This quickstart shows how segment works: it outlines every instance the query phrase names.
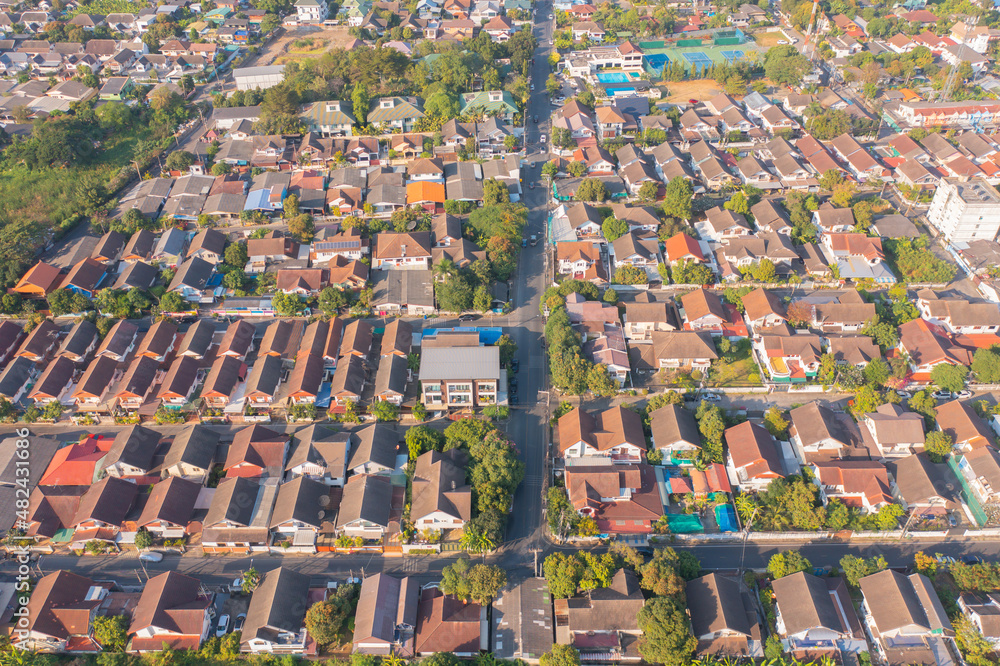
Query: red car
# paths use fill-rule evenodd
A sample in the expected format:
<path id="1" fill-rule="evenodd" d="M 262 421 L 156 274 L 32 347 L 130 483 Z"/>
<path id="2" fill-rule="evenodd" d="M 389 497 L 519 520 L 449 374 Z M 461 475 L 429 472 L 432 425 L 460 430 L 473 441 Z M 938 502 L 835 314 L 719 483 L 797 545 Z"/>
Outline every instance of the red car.
<path id="1" fill-rule="evenodd" d="M 690 104 L 695 105 L 699 103 L 699 101 L 695 99 L 689 99 L 688 102 Z"/>

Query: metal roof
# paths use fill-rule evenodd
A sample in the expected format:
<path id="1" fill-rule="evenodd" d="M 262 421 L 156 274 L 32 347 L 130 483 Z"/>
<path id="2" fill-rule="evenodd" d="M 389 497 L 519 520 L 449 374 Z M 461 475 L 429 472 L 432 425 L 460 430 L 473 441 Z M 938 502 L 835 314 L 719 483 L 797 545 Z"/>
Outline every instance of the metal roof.
<path id="1" fill-rule="evenodd" d="M 500 373 L 499 348 L 494 346 L 484 346 L 482 347 L 451 347 L 427 348 L 422 351 L 419 375 L 421 380 L 480 380 L 499 379 Z"/>

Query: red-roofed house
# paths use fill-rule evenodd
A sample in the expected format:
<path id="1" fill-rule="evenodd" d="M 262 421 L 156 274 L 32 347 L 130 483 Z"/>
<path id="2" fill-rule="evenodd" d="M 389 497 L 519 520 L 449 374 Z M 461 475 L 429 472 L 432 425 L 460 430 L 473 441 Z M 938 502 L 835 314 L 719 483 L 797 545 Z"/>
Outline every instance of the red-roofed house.
<path id="1" fill-rule="evenodd" d="M 702 263 L 706 262 L 698 241 L 688 234 L 683 233 L 679 233 L 665 241 L 664 245 L 667 262 L 672 266 L 681 261 L 687 260 Z"/>
<path id="2" fill-rule="evenodd" d="M 95 475 L 95 469 L 98 463 L 106 457 L 114 443 L 114 438 L 106 438 L 99 436 L 90 436 L 80 442 L 66 446 L 56 452 L 49 465 L 39 482 L 40 486 L 89 486 L 94 483 Z"/>
<path id="3" fill-rule="evenodd" d="M 916 319 L 899 326 L 900 339 L 899 348 L 909 355 L 914 381 L 929 381 L 932 369 L 939 364 L 961 365 L 970 366 L 973 358 L 968 350 L 954 344 L 943 330 L 923 319 Z"/>
<path id="4" fill-rule="evenodd" d="M 814 480 L 819 487 L 822 501 L 826 504 L 830 499 L 837 499 L 846 505 L 861 509 L 867 512 L 875 512 L 883 506 L 892 503 L 892 495 L 885 467 L 877 461 L 855 460 L 832 460 L 813 463 Z"/>
<path id="5" fill-rule="evenodd" d="M 754 491 L 764 489 L 772 480 L 784 477 L 779 448 L 773 436 L 762 427 L 748 421 L 725 430 L 725 439 L 729 449 L 728 458 L 729 467 L 734 470 L 741 489 Z"/>
<path id="6" fill-rule="evenodd" d="M 566 468 L 566 486 L 570 502 L 581 515 L 593 518 L 602 533 L 650 533 L 653 524 L 665 513 L 653 468 L 645 464 L 626 464 L 628 465 L 572 466 Z"/>
<path id="7" fill-rule="evenodd" d="M 198 579 L 171 571 L 150 579 L 146 584 L 133 614 L 129 633 L 134 634 L 130 649 L 135 652 L 160 652 L 166 644 L 173 650 L 184 649 L 197 650 L 212 628 L 212 596 L 203 594 L 201 584 Z"/>

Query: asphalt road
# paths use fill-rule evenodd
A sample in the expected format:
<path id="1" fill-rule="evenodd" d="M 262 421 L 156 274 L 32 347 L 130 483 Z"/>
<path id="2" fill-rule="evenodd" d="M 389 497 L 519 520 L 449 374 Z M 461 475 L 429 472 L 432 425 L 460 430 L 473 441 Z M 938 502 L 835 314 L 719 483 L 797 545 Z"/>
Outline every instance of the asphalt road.
<path id="1" fill-rule="evenodd" d="M 382 572 L 413 576 L 422 582 L 439 581 L 441 570 L 459 556 L 396 556 L 327 554 L 260 556 L 254 557 L 208 556 L 192 553 L 182 556 L 168 555 L 159 563 L 142 564 L 133 553 L 116 557 L 80 557 L 60 555 L 44 556 L 36 563 L 36 573 L 47 574 L 60 569 L 69 569 L 81 575 L 104 580 L 114 580 L 123 585 L 136 584 L 160 573 L 173 570 L 196 577 L 209 586 L 214 587 L 228 584 L 252 566 L 262 573 L 284 566 L 310 575 L 317 586 L 329 580 L 345 580 L 349 577 Z M 994 561 L 1000 558 L 1000 540 L 972 541 L 956 537 L 943 539 L 914 539 L 877 543 L 860 542 L 772 543 L 748 543 L 744 551 L 743 543 L 697 544 L 671 544 L 675 549 L 692 549 L 705 569 L 734 570 L 741 567 L 763 569 L 772 555 L 782 551 L 798 549 L 817 567 L 837 566 L 843 556 L 849 554 L 868 557 L 882 555 L 892 567 L 912 566 L 914 552 L 920 551 L 957 557 L 973 554 Z M 533 575 L 533 554 L 524 550 L 505 548 L 486 560 L 504 567 L 511 579 L 518 580 Z M 17 564 L 12 561 L 0 561 L 0 574 L 14 574 Z M 557 550 L 549 543 L 538 552 L 539 566 L 546 555 Z"/>

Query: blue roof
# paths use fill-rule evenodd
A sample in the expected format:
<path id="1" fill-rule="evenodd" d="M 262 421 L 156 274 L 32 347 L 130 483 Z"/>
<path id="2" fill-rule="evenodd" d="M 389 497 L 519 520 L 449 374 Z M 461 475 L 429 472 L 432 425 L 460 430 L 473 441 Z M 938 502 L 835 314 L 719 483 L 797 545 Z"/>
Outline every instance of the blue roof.
<path id="1" fill-rule="evenodd" d="M 266 188 L 249 192 L 245 203 L 244 210 L 259 210 L 270 211 L 274 209 L 270 202 L 270 189 Z"/>
<path id="2" fill-rule="evenodd" d="M 839 273 L 842 279 L 871 279 L 877 282 L 896 282 L 896 278 L 885 262 L 881 261 L 874 266 L 870 264 L 864 259 L 860 257 L 844 257 L 839 259 L 837 264 Z"/>

